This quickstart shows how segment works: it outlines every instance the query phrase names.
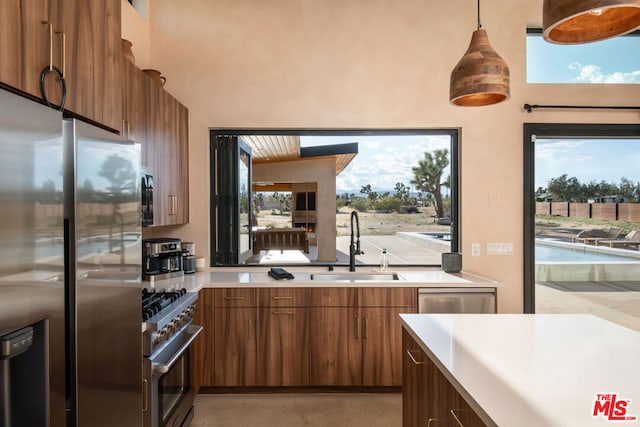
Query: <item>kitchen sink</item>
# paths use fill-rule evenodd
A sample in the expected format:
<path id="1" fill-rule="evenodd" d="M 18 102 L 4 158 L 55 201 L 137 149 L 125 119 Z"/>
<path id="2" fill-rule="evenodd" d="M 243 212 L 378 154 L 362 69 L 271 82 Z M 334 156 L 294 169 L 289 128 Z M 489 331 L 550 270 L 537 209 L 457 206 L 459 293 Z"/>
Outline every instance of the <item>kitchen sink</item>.
<path id="1" fill-rule="evenodd" d="M 343 273 L 323 273 L 311 274 L 311 280 L 322 281 L 394 281 L 401 280 L 401 277 L 396 273 L 378 273 L 374 272 L 368 273 L 347 272 Z"/>

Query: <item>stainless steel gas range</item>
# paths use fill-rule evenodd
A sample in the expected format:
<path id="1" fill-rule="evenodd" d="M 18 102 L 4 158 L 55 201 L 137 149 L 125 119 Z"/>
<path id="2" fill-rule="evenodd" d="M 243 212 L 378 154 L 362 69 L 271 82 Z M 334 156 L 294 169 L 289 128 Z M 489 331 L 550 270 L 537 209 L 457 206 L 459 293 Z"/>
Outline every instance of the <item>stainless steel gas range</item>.
<path id="1" fill-rule="evenodd" d="M 189 425 L 193 416 L 194 393 L 191 383 L 191 345 L 198 334 L 202 331 L 202 327 L 193 324 L 193 317 L 198 297 L 197 293 L 190 293 L 183 289 L 169 291 L 150 289 L 142 289 L 142 309 L 144 394 L 143 401 L 144 427 L 164 427 L 168 426 L 185 427 Z"/>

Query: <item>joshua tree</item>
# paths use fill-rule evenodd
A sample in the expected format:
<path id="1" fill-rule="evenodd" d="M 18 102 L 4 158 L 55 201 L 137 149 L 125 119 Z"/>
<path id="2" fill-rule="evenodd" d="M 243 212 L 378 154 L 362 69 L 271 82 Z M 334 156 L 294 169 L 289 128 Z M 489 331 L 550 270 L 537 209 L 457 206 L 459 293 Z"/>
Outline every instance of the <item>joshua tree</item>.
<path id="1" fill-rule="evenodd" d="M 419 161 L 419 166 L 411 168 L 414 174 L 414 179 L 410 182 L 416 185 L 417 189 L 433 195 L 437 217 L 444 217 L 444 208 L 442 198 L 442 187 L 445 186 L 447 181 L 442 182 L 442 174 L 444 170 L 449 164 L 447 149 L 438 149 L 433 152 L 424 152 L 424 159 Z"/>

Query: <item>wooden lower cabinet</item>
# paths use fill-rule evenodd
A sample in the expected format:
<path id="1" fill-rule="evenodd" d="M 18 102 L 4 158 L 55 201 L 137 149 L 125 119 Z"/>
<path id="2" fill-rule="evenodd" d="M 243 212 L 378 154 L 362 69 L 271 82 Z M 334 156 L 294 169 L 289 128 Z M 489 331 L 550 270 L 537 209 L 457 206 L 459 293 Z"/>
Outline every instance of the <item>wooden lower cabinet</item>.
<path id="1" fill-rule="evenodd" d="M 225 289 L 204 289 L 200 301 L 202 311 L 198 315 L 205 328 L 204 335 L 197 346 L 201 386 L 206 387 L 301 386 L 333 386 L 340 387 L 363 386 L 400 386 L 402 382 L 402 327 L 398 314 L 415 312 L 416 289 L 394 288 L 229 288 Z M 359 300 L 368 305 L 361 307 Z"/>
<path id="2" fill-rule="evenodd" d="M 416 289 L 407 288 L 345 288 L 326 288 L 311 290 L 310 326 L 311 332 L 311 385 L 330 386 L 400 386 L 402 382 L 402 349 L 400 313 L 408 313 L 415 312 Z M 322 304 L 347 305 L 335 307 L 317 306 Z M 355 298 L 348 292 L 356 292 Z"/>
<path id="3" fill-rule="evenodd" d="M 403 415 L 403 427 L 431 427 L 450 426 L 481 427 L 486 425 L 442 373 L 415 341 L 407 331 L 402 329 L 403 353 L 403 403 L 402 407 Z"/>
<path id="4" fill-rule="evenodd" d="M 433 381 L 433 373 L 431 367 L 426 361 L 426 356 L 407 331 L 403 329 L 402 334 L 403 349 L 402 353 L 403 361 L 403 399 L 402 403 L 403 421 L 403 427 L 423 427 L 428 425 L 429 421 L 429 416 L 434 410 L 430 408 L 429 391 L 429 387 Z"/>
<path id="5" fill-rule="evenodd" d="M 308 308 L 287 307 L 258 308 L 258 332 L 257 367 L 258 377 L 257 384 L 261 386 L 304 386 L 309 383 Z"/>
<path id="6" fill-rule="evenodd" d="M 308 289 L 288 289 L 282 292 L 266 289 L 215 289 L 212 309 L 215 328 L 206 332 L 213 335 L 213 360 L 205 362 L 203 385 L 219 387 L 230 386 L 238 387 L 263 386 L 304 386 L 309 384 L 308 314 L 307 299 L 303 296 L 308 293 Z M 304 307 L 292 307 L 293 304 L 304 304 Z M 214 375 L 205 375 L 209 370 Z M 265 305 L 257 305 L 258 300 Z"/>
<path id="7" fill-rule="evenodd" d="M 407 308 L 389 307 L 368 307 L 361 310 L 363 326 L 362 381 L 362 386 L 402 386 L 402 346 L 401 335 L 402 327 L 399 314 L 408 312 Z"/>
<path id="8" fill-rule="evenodd" d="M 257 335 L 256 325 L 257 309 L 253 307 L 214 307 L 214 316 L 215 329 L 214 338 L 214 365 L 213 386 L 258 386 L 257 375 Z"/>
<path id="9" fill-rule="evenodd" d="M 361 323 L 357 307 L 310 307 L 310 350 L 311 354 L 310 365 L 310 384 L 316 386 L 350 386 L 362 384 L 362 344 Z"/>

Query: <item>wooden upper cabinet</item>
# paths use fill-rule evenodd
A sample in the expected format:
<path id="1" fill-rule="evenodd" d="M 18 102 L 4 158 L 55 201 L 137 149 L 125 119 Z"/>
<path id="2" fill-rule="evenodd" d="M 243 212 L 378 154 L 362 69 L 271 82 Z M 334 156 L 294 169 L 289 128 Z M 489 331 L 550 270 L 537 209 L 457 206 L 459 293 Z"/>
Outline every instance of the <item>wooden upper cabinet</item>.
<path id="1" fill-rule="evenodd" d="M 122 99 L 123 103 L 122 110 L 122 126 L 121 135 L 126 138 L 140 143 L 142 147 L 142 164 L 145 164 L 145 160 L 147 156 L 147 149 L 146 145 L 147 137 L 147 111 L 146 98 L 147 94 L 146 81 L 149 77 L 144 74 L 141 70 L 128 60 L 122 59 Z"/>
<path id="2" fill-rule="evenodd" d="M 83 0 L 2 0 L 0 11 L 0 82 L 38 98 L 42 98 L 40 87 L 40 76 L 45 67 L 51 65 L 63 72 L 66 86 L 66 97 L 65 110 L 108 128 L 119 131 L 121 127 L 122 106 L 121 75 L 121 5 L 120 0 L 87 1 Z M 55 73 L 47 73 L 45 79 L 46 97 L 52 105 L 57 106 L 61 103 L 62 87 Z"/>
<path id="3" fill-rule="evenodd" d="M 172 138 L 166 144 L 166 149 L 172 161 L 169 168 L 170 182 L 168 197 L 168 202 L 169 206 L 167 223 L 172 225 L 179 224 L 184 224 L 189 222 L 189 205 L 188 130 L 188 111 L 185 106 L 170 96 L 168 102 L 171 107 L 170 125 L 169 134 Z"/>
<path id="4" fill-rule="evenodd" d="M 49 27 L 43 21 L 48 21 L 49 17 L 48 0 L 3 0 L 0 9 L 0 82 L 34 96 L 40 97 L 40 75 L 43 69 L 49 62 Z"/>
<path id="5" fill-rule="evenodd" d="M 119 131 L 122 127 L 121 52 L 121 0 L 82 1 L 84 0 L 51 0 L 50 20 L 54 30 L 54 63 L 64 71 L 67 90 L 65 109 L 73 113 L 112 129 Z"/>
<path id="6" fill-rule="evenodd" d="M 160 84 L 148 78 L 146 85 L 147 91 L 147 117 L 148 125 L 146 158 L 143 158 L 144 164 L 152 168 L 154 176 L 154 226 L 185 224 L 189 221 L 189 200 L 188 153 L 188 110 L 165 90 Z"/>

